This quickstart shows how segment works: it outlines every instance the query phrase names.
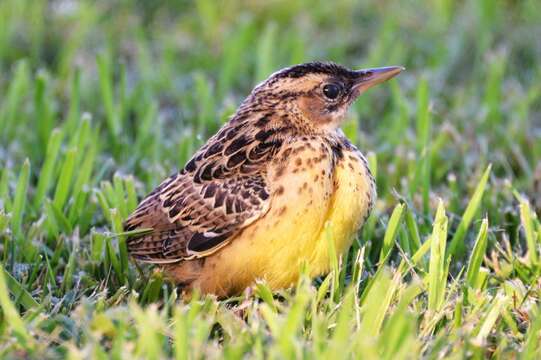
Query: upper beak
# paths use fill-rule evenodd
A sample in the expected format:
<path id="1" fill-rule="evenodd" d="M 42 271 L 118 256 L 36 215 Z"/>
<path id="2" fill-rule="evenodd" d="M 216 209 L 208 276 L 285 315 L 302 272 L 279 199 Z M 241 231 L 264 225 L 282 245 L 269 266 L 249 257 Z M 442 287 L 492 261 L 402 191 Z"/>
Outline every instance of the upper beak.
<path id="1" fill-rule="evenodd" d="M 394 77 L 404 70 L 406 69 L 401 66 L 388 66 L 390 67 L 385 67 L 366 69 L 359 70 L 355 71 L 358 76 L 354 83 L 353 88 L 358 95 L 366 90 L 371 87 L 378 84 L 390 79 Z"/>

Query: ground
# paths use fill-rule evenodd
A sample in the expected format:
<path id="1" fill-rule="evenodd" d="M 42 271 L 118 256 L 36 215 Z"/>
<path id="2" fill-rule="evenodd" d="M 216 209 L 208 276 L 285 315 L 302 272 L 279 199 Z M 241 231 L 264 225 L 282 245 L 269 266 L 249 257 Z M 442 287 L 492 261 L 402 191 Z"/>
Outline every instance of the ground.
<path id="1" fill-rule="evenodd" d="M 541 4 L 536 0 L 339 1 L 315 2 L 305 0 L 222 2 L 199 0 L 195 2 L 141 1 L 2 0 L 0 10 L 0 358 L 105 358 L 110 357 L 175 358 L 326 358 L 339 355 L 351 358 L 540 358 L 541 196 Z M 402 65 L 408 69 L 396 79 L 363 95 L 349 114 L 343 131 L 367 156 L 377 180 L 379 198 L 374 211 L 346 258 L 330 257 L 332 273 L 313 282 L 303 278 L 295 288 L 273 295 L 263 282 L 239 298 L 225 301 L 195 297 L 188 303 L 179 300 L 160 272 L 148 266 L 137 267 L 127 256 L 120 225 L 139 199 L 182 164 L 227 118 L 255 84 L 282 67 L 310 60 L 332 60 L 353 68 Z"/>

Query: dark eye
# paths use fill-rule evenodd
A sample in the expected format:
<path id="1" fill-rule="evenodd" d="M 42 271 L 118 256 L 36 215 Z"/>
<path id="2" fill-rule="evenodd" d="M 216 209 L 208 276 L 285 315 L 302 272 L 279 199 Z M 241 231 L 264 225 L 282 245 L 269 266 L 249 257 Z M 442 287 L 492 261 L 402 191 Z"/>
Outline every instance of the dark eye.
<path id="1" fill-rule="evenodd" d="M 331 83 L 332 84 L 326 84 L 323 88 L 323 92 L 326 97 L 332 100 L 336 99 L 340 94 L 341 90 L 341 86 L 340 85 Z"/>

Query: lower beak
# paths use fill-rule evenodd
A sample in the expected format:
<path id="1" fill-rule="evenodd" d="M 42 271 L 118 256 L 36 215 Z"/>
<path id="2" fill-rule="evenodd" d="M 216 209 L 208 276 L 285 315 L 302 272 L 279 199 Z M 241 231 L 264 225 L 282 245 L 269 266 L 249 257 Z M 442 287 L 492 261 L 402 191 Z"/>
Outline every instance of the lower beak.
<path id="1" fill-rule="evenodd" d="M 378 84 L 390 79 L 394 77 L 404 70 L 406 69 L 401 66 L 388 66 L 390 67 L 385 67 L 366 69 L 359 70 L 355 71 L 358 76 L 354 83 L 353 88 L 357 96 L 371 87 Z"/>

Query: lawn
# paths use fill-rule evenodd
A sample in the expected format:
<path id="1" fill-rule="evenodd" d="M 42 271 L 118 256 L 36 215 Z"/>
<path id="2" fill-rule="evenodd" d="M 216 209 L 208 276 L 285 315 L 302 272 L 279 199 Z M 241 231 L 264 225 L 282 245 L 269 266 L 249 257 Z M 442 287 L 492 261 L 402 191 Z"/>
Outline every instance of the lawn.
<path id="1" fill-rule="evenodd" d="M 541 112 L 541 4 L 538 0 L 328 1 L 147 1 L 1 0 L 0 5 L 0 358 L 191 358 L 345 358 L 386 359 L 541 358 Z M 135 264 L 127 255 L 122 223 L 141 198 L 164 178 L 180 168 L 199 146 L 221 126 L 255 85 L 279 68 L 311 60 L 331 60 L 353 68 L 398 65 L 408 68 L 399 77 L 368 92 L 354 104 L 342 129 L 366 155 L 377 180 L 378 198 L 374 211 L 346 257 L 329 256 L 332 272 L 312 282 L 304 276 L 294 288 L 274 293 L 261 281 L 252 293 L 224 301 L 196 295 L 190 302 L 182 301 L 158 269 Z"/>

